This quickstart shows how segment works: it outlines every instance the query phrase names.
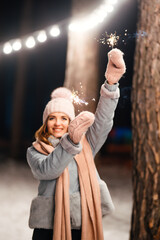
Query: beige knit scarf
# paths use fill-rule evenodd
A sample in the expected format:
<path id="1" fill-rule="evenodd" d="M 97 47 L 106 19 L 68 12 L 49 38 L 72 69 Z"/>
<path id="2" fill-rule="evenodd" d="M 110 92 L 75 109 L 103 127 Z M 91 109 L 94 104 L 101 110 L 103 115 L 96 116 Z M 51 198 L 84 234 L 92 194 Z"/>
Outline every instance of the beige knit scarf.
<path id="1" fill-rule="evenodd" d="M 99 184 L 97 178 L 95 164 L 93 158 L 91 148 L 85 136 L 82 141 L 83 149 L 79 155 L 78 153 L 75 157 L 76 163 L 77 161 L 79 180 L 80 184 L 81 200 L 82 227 L 81 240 L 104 240 L 103 233 L 102 223 L 101 202 Z M 53 232 L 53 240 L 72 240 L 71 233 L 70 213 L 69 198 L 69 175 L 68 168 L 66 168 L 57 181 L 56 187 L 55 202 L 55 210 Z M 46 155 L 52 152 L 54 149 L 53 147 L 44 143 L 40 141 L 36 141 L 33 145 L 38 151 Z"/>

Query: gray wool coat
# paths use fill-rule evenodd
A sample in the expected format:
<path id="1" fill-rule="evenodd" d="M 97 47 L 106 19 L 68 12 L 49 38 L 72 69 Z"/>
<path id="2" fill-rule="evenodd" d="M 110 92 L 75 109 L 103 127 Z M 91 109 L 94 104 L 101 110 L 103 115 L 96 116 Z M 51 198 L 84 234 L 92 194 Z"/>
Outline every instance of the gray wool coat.
<path id="1" fill-rule="evenodd" d="M 69 190 L 70 196 L 70 207 L 71 229 L 77 229 L 81 228 L 81 205 L 80 190 L 77 167 L 76 161 L 74 160 L 74 156 L 79 153 L 83 149 L 80 143 L 76 145 L 70 141 L 66 133 L 61 139 L 54 151 L 47 156 L 39 152 L 32 146 L 27 149 L 27 160 L 32 172 L 34 177 L 40 181 L 38 189 L 38 195 L 32 201 L 30 210 L 29 225 L 30 228 L 34 228 L 53 229 L 53 223 L 55 207 L 55 203 L 54 199 L 55 195 L 55 190 L 57 178 L 61 175 L 65 168 L 68 167 L 70 180 L 70 186 Z M 106 81 L 101 88 L 100 97 L 95 114 L 95 120 L 93 124 L 86 133 L 86 137 L 92 149 L 93 158 L 100 149 L 104 143 L 113 125 L 114 114 L 118 101 L 119 95 L 119 91 L 118 84 L 112 85 L 108 85 Z M 97 177 L 99 182 L 101 195 L 102 216 L 106 215 L 114 210 L 114 206 L 109 192 L 107 186 L 105 182 L 101 180 L 97 171 Z"/>

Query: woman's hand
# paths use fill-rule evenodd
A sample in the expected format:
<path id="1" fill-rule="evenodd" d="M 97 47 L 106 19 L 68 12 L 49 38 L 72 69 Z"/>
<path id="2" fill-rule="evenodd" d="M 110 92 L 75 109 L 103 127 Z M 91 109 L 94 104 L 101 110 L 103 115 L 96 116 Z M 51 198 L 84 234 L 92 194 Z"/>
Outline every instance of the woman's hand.
<path id="1" fill-rule="evenodd" d="M 70 139 L 74 142 L 72 143 L 78 144 L 80 141 L 83 135 L 93 123 L 95 118 L 93 113 L 87 111 L 83 111 L 72 121 L 71 122 L 68 128 L 68 131 Z"/>
<path id="2" fill-rule="evenodd" d="M 123 56 L 123 52 L 116 48 L 114 49 L 112 49 L 108 54 L 108 62 L 105 74 L 106 79 L 108 82 L 108 83 L 112 85 L 113 84 L 117 83 L 125 72 L 126 70 L 125 62 L 124 61 Z"/>

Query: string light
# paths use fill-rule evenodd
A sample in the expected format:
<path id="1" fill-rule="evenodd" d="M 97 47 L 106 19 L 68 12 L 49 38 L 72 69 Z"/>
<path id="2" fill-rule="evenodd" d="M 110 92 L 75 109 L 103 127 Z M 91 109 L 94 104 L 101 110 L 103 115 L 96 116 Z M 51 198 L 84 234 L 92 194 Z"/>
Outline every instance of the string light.
<path id="1" fill-rule="evenodd" d="M 12 49 L 15 51 L 19 51 L 22 47 L 21 41 L 19 40 L 15 40 L 12 45 Z"/>
<path id="2" fill-rule="evenodd" d="M 35 47 L 35 40 L 33 36 L 31 36 L 27 38 L 26 42 L 26 46 L 27 48 L 31 48 Z"/>
<path id="3" fill-rule="evenodd" d="M 91 29 L 100 23 L 102 23 L 106 17 L 107 17 L 108 13 L 112 12 L 114 9 L 113 5 L 118 2 L 115 0 L 113 0 L 113 2 L 110 0 L 105 2 L 103 3 L 105 4 L 100 5 L 100 7 L 95 10 L 86 18 L 81 19 L 77 20 L 74 21 L 69 24 L 69 29 L 70 31 L 79 32 L 84 32 L 90 29 Z"/>
<path id="4" fill-rule="evenodd" d="M 117 0 L 108 0 L 109 5 L 111 3 L 112 4 L 116 4 L 117 2 Z"/>
<path id="5" fill-rule="evenodd" d="M 112 12 L 114 9 L 115 8 L 111 5 L 110 4 L 107 8 L 108 13 L 109 12 Z"/>
<path id="6" fill-rule="evenodd" d="M 50 34 L 52 37 L 56 37 L 60 35 L 60 30 L 58 26 L 53 26 L 50 30 Z"/>
<path id="7" fill-rule="evenodd" d="M 37 40 L 41 43 L 45 42 L 47 40 L 47 36 L 45 31 L 43 30 L 41 31 L 40 31 L 37 37 Z"/>
<path id="8" fill-rule="evenodd" d="M 36 45 L 47 41 L 49 37 L 54 37 L 54 38 L 59 36 L 61 32 L 59 26 L 55 25 L 42 30 L 35 32 L 34 32 L 28 37 L 29 36 L 24 36 L 20 39 L 14 40 L 13 39 L 3 44 L 3 46 L 0 45 L 4 54 L 10 54 L 14 51 L 18 51 L 22 49 L 27 49 L 25 48 L 31 49 L 35 47 Z M 116 0 L 104 0 L 104 3 L 102 4 L 96 9 L 92 12 L 86 17 L 82 19 L 72 21 L 69 25 L 68 27 L 70 31 L 78 32 L 82 32 L 87 31 L 95 27 L 99 24 L 103 22 L 104 20 L 108 15 L 110 13 L 114 10 L 114 5 L 119 2 Z"/>
<path id="9" fill-rule="evenodd" d="M 3 51 L 5 54 L 10 54 L 12 51 L 12 47 L 10 43 L 8 42 L 4 44 Z"/>

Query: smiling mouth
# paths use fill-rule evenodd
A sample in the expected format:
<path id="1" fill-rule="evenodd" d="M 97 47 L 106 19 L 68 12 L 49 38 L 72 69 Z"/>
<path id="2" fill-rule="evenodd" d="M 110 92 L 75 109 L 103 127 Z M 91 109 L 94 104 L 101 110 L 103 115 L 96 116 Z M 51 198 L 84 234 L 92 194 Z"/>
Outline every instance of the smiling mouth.
<path id="1" fill-rule="evenodd" d="M 58 132 L 62 131 L 63 129 L 54 128 L 53 131 Z"/>

